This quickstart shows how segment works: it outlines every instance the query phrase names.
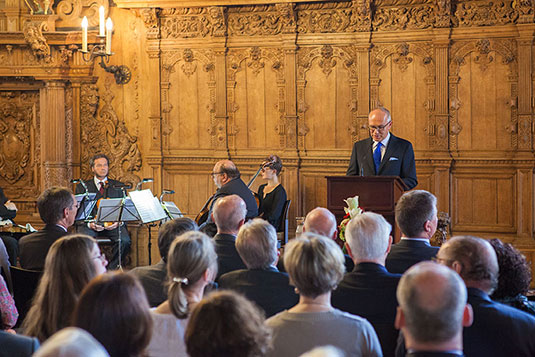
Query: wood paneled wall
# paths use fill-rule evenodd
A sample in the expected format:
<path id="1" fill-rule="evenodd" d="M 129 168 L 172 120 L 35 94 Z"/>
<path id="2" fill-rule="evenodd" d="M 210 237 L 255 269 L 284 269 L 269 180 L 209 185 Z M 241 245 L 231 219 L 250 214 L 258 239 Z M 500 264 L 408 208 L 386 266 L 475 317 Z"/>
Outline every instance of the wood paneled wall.
<path id="1" fill-rule="evenodd" d="M 291 200 L 290 222 L 316 206 L 326 206 L 325 175 L 345 174 L 353 141 L 367 137 L 367 113 L 379 104 L 392 110 L 393 133 L 411 141 L 415 148 L 419 186 L 438 195 L 439 209 L 451 214 L 453 234 L 499 237 L 518 246 L 533 260 L 535 211 L 533 125 L 533 38 L 535 29 L 533 0 L 523 2 L 382 0 L 329 1 L 262 4 L 254 0 L 239 3 L 235 1 L 185 2 L 178 6 L 161 0 L 120 0 L 106 10 L 115 23 L 112 64 L 127 64 L 133 73 L 129 84 L 116 85 L 111 76 L 96 66 L 87 68 L 74 46 L 79 44 L 79 32 L 71 31 L 77 17 L 94 15 L 85 7 L 76 15 L 63 13 L 62 0 L 54 9 L 56 18 L 42 14 L 57 32 L 43 30 L 42 39 L 49 45 L 52 59 L 70 49 L 70 56 L 56 65 L 67 75 L 37 75 L 13 72 L 16 65 L 25 64 L 23 54 L 36 61 L 25 65 L 40 68 L 54 67 L 43 60 L 47 55 L 24 40 L 24 20 L 41 21 L 33 15 L 17 15 L 18 25 L 12 23 L 7 1 L 0 19 L 0 30 L 21 34 L 0 40 L 0 58 L 9 59 L 14 50 L 21 52 L 20 62 L 10 65 L 0 64 L 0 74 L 15 84 L 22 76 L 39 86 L 52 78 L 65 84 L 67 115 L 67 157 L 61 158 L 74 175 L 88 175 L 87 158 L 98 149 L 112 152 L 114 175 L 132 183 L 149 176 L 156 178 L 150 187 L 157 195 L 164 187 L 176 190 L 172 198 L 184 212 L 193 217 L 216 188 L 208 175 L 214 163 L 223 157 L 235 160 L 246 181 L 256 170 L 263 157 L 274 152 L 283 158 L 285 168 L 281 179 Z M 9 181 L 0 172 L 0 183 L 14 191 L 23 181 Z M 30 142 L 53 138 L 51 129 L 41 130 Z M 144 264 L 148 259 L 143 248 L 134 261 Z M 31 157 L 43 155 L 34 144 Z M 61 114 L 46 114 L 60 122 Z M 140 247 L 145 244 L 145 235 L 140 233 Z M 36 166 L 36 174 L 46 177 Z"/>

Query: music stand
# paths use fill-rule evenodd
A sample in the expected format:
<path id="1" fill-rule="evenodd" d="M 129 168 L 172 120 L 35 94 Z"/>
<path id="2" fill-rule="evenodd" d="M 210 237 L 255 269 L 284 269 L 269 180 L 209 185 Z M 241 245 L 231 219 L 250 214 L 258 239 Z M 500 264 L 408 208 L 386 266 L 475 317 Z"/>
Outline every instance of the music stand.
<path id="1" fill-rule="evenodd" d="M 163 220 L 164 223 L 170 220 L 183 217 L 183 215 L 179 208 L 178 208 L 174 202 L 168 201 L 164 201 L 161 203 L 162 207 L 167 215 L 167 218 Z"/>
<path id="2" fill-rule="evenodd" d="M 91 214 L 97 202 L 95 199 L 97 194 L 95 193 L 86 193 L 82 194 L 74 195 L 78 205 L 77 215 L 76 213 L 75 221 L 86 221 Z"/>
<path id="3" fill-rule="evenodd" d="M 96 220 L 97 224 L 101 224 L 105 222 L 117 222 L 121 223 L 126 222 L 137 221 L 141 219 L 131 200 L 127 198 L 109 198 L 101 200 L 97 214 Z M 118 268 L 122 271 L 121 240 L 121 230 L 119 224 L 118 231 L 118 240 L 119 248 L 118 246 L 119 263 Z"/>
<path id="4" fill-rule="evenodd" d="M 150 266 L 152 261 L 151 256 L 152 241 L 151 243 L 151 228 L 156 226 L 156 224 L 151 224 L 152 222 L 164 220 L 168 216 L 164 210 L 157 197 L 153 195 L 150 189 L 131 191 L 129 195 L 140 217 L 142 224 L 147 224 L 149 236 L 148 237 L 148 248 L 149 264 Z"/>

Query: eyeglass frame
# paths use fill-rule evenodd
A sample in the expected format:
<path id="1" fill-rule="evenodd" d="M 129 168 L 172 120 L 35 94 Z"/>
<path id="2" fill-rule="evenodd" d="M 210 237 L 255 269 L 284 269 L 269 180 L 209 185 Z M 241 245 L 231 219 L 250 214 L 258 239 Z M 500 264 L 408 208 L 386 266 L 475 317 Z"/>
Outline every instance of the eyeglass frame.
<path id="1" fill-rule="evenodd" d="M 392 123 L 391 119 L 389 122 L 383 125 L 377 126 L 368 126 L 368 129 L 371 131 L 382 131 Z"/>
<path id="2" fill-rule="evenodd" d="M 221 175 L 226 173 L 224 172 L 215 172 L 217 173 L 212 172 L 210 175 L 213 177 L 217 176 L 215 175 Z"/>

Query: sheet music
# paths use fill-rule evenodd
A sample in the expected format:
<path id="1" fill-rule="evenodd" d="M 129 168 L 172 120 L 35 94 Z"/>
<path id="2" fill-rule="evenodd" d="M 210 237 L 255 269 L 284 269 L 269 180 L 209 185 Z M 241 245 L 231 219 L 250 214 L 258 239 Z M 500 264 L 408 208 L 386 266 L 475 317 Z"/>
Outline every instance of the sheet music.
<path id="1" fill-rule="evenodd" d="M 160 220 L 162 220 L 168 216 L 163 209 L 157 197 L 153 196 L 153 195 L 150 189 L 146 189 L 139 191 L 132 191 L 128 193 L 130 197 L 139 214 L 142 223 L 148 223 Z"/>
<path id="2" fill-rule="evenodd" d="M 183 215 L 180 210 L 176 205 L 174 202 L 166 201 L 165 200 L 162 204 L 168 212 L 169 218 L 173 219 L 183 217 Z"/>
<path id="3" fill-rule="evenodd" d="M 91 214 L 97 201 L 95 199 L 97 193 L 90 193 L 86 194 L 78 194 L 74 196 L 77 202 L 79 207 L 75 219 L 77 221 L 84 220 L 88 218 Z"/>
<path id="4" fill-rule="evenodd" d="M 136 221 L 141 220 L 138 213 L 132 202 L 129 198 L 124 199 L 124 205 L 121 198 L 110 198 L 101 200 L 100 203 L 96 219 L 98 223 L 107 222 L 121 222 Z M 121 211 L 121 205 L 123 206 L 122 214 L 120 217 Z"/>

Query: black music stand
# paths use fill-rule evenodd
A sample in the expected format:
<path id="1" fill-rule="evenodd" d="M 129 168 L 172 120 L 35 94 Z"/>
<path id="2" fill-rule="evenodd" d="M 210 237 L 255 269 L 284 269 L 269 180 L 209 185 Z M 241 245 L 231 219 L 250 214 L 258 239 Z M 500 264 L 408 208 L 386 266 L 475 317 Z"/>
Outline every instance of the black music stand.
<path id="1" fill-rule="evenodd" d="M 97 224 L 102 224 L 105 222 L 116 222 L 120 223 L 118 231 L 118 242 L 119 246 L 118 249 L 119 261 L 118 268 L 122 271 L 121 232 L 120 225 L 124 222 L 138 221 L 141 219 L 137 211 L 132 202 L 129 198 L 109 198 L 101 200 L 97 214 L 96 221 Z"/>
<path id="2" fill-rule="evenodd" d="M 87 192 L 83 194 L 74 195 L 78 205 L 77 215 L 76 213 L 75 221 L 87 221 L 93 210 L 97 202 L 96 197 L 97 193 L 91 193 Z"/>

